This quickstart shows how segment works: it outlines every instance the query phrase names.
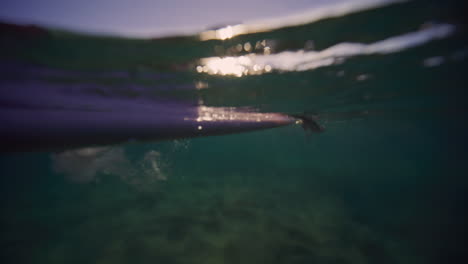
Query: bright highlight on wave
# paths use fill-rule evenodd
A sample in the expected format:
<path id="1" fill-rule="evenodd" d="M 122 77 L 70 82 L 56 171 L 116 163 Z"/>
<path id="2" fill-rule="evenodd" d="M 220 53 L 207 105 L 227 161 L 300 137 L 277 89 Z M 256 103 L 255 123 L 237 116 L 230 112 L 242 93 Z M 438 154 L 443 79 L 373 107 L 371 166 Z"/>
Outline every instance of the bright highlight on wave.
<path id="1" fill-rule="evenodd" d="M 213 75 L 230 75 L 240 77 L 244 75 L 251 75 L 262 74 L 273 70 L 284 71 L 304 71 L 327 66 L 343 63 L 346 58 L 361 55 L 384 54 L 395 53 L 410 48 L 421 45 L 435 39 L 445 38 L 454 32 L 455 26 L 448 24 L 438 24 L 423 29 L 419 31 L 413 32 L 390 38 L 370 44 L 354 43 L 341 43 L 333 46 L 321 51 L 287 51 L 274 54 L 267 54 L 259 55 L 251 53 L 247 55 L 236 57 L 214 57 L 204 58 L 199 61 L 201 65 L 197 66 L 198 73 L 205 73 Z"/>
<path id="2" fill-rule="evenodd" d="M 276 29 L 285 27 L 301 25 L 314 22 L 322 19 L 342 16 L 356 12 L 379 7 L 398 2 L 403 2 L 406 0 L 354 0 L 333 4 L 327 5 L 284 17 L 276 17 L 272 19 L 259 20 L 248 22 L 244 24 L 232 25 L 215 30 L 211 30 L 200 33 L 199 38 L 204 41 L 216 39 L 221 40 L 229 39 L 238 35 L 262 32 L 270 31 Z"/>

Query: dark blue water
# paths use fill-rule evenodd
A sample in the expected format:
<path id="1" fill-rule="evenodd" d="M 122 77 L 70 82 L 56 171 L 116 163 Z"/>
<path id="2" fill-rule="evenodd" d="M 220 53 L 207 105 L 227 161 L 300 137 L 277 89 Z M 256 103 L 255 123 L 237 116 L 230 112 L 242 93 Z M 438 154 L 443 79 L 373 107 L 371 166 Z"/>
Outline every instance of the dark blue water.
<path id="1" fill-rule="evenodd" d="M 1 87 L 25 93 L 33 87 L 59 88 L 72 94 L 97 94 L 103 97 L 169 99 L 202 106 L 247 107 L 261 111 L 288 113 L 315 113 L 325 128 L 324 133 L 308 135 L 298 125 L 242 134 L 122 145 L 60 152 L 4 153 L 0 155 L 1 263 L 456 263 L 461 263 L 465 257 L 466 233 L 467 174 L 466 79 L 468 44 L 461 5 L 455 2 L 409 1 L 319 20 L 311 23 L 237 35 L 234 29 L 222 29 L 210 39 L 201 41 L 199 36 L 144 40 L 81 35 L 62 31 L 4 26 L 1 37 Z"/>

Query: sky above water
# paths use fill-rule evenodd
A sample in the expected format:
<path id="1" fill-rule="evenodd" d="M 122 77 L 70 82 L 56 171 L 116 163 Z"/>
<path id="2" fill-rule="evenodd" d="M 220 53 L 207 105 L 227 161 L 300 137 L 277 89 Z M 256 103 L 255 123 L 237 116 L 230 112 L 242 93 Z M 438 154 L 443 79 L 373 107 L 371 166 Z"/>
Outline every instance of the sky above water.
<path id="1" fill-rule="evenodd" d="M 0 21 L 22 24 L 34 24 L 91 33 L 109 33 L 117 35 L 140 36 L 144 37 L 194 33 L 213 27 L 285 16 L 336 3 L 358 1 L 356 0 L 235 0 L 230 1 L 222 0 L 169 0 L 165 1 L 149 0 L 82 0 L 78 1 L 62 0 L 1 0 L 0 5 Z"/>

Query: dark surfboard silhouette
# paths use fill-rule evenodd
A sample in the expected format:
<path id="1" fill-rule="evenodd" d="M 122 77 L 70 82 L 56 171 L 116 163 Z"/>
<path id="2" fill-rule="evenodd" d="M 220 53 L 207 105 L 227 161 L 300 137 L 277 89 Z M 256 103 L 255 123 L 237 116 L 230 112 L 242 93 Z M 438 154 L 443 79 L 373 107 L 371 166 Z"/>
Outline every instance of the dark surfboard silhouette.
<path id="1" fill-rule="evenodd" d="M 300 120 L 305 128 L 316 129 L 317 125 L 314 120 L 304 115 L 290 115 L 279 113 L 259 113 L 251 110 L 232 108 L 199 106 L 166 100 L 141 98 L 129 98 L 122 96 L 107 96 L 86 93 L 79 87 L 54 85 L 49 83 L 33 81 L 27 82 L 3 84 L 0 95 L 0 151 L 5 152 L 58 151 L 84 147 L 110 145 L 136 141 L 153 141 L 230 134 L 270 128 L 288 125 L 296 123 Z"/>
<path id="2" fill-rule="evenodd" d="M 306 115 L 290 115 L 279 113 L 261 113 L 246 109 L 218 107 L 210 107 L 164 99 L 153 95 L 154 89 L 132 85 L 123 88 L 119 86 L 115 87 L 96 84 L 49 82 L 42 80 L 45 78 L 65 76 L 78 78 L 83 74 L 67 71 L 62 71 L 41 67 L 33 67 L 16 64 L 6 64 L 2 69 L 7 73 L 5 78 L 0 78 L 0 152 L 55 151 L 60 151 L 84 147 L 111 145 L 137 141 L 155 141 L 237 133 L 288 125 L 301 122 L 304 128 L 316 131 L 318 126 L 314 119 Z M 132 92 L 137 96 L 128 96 Z"/>
<path id="3" fill-rule="evenodd" d="M 1 151 L 57 151 L 74 148 L 118 144 L 133 141 L 153 141 L 183 138 L 229 134 L 276 127 L 292 124 L 296 119 L 285 114 L 244 112 L 233 109 L 206 107 L 177 106 L 176 110 L 166 104 L 160 103 L 148 109 L 117 110 L 113 109 L 98 111 L 75 110 L 29 109 L 0 109 L 0 121 L 2 125 L 0 129 Z"/>

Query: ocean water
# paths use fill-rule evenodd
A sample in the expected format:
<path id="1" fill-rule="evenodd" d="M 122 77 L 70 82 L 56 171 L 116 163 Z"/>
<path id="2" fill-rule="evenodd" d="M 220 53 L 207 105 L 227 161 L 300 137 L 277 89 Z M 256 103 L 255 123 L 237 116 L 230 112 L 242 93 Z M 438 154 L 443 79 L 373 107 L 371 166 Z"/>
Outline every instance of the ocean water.
<path id="1" fill-rule="evenodd" d="M 0 253 L 1 263 L 289 263 L 462 263 L 466 259 L 467 183 L 466 76 L 468 44 L 462 6 L 453 1 L 404 1 L 313 20 L 306 23 L 267 27 L 247 25 L 218 28 L 198 35 L 153 39 L 135 39 L 74 33 L 60 30 L 2 24 L 0 28 L 0 85 L 3 90 L 16 89 L 25 94 L 32 89 L 59 87 L 73 93 L 92 93 L 106 97 L 166 99 L 200 106 L 245 107 L 262 112 L 295 113 L 315 113 L 325 130 L 322 134 L 309 134 L 296 125 L 240 134 L 140 143 L 53 152 L 0 153 Z"/>

